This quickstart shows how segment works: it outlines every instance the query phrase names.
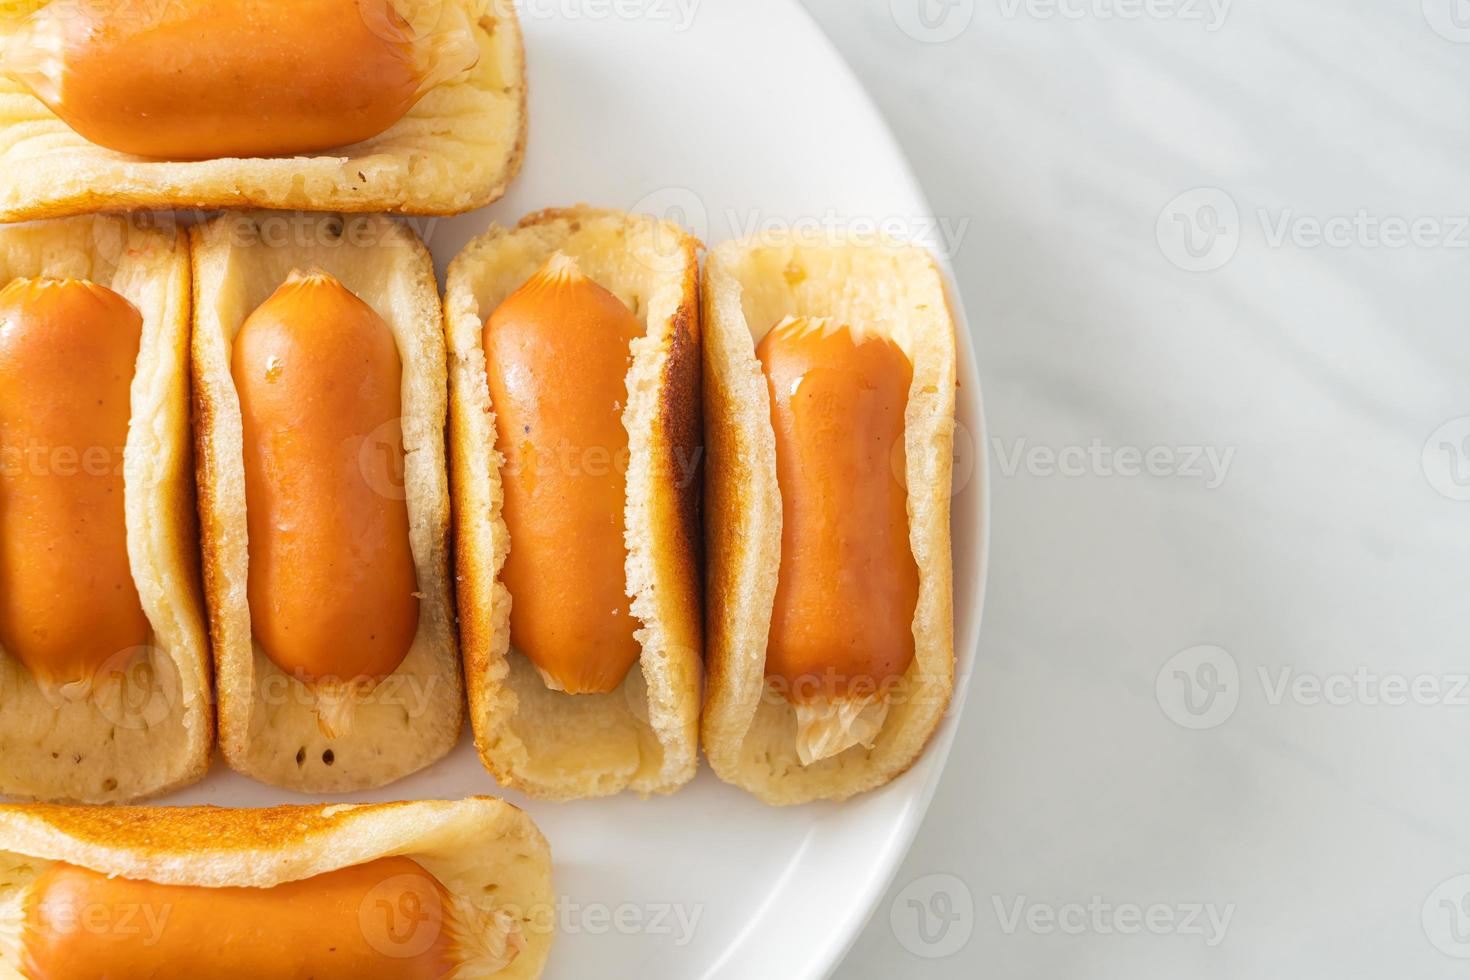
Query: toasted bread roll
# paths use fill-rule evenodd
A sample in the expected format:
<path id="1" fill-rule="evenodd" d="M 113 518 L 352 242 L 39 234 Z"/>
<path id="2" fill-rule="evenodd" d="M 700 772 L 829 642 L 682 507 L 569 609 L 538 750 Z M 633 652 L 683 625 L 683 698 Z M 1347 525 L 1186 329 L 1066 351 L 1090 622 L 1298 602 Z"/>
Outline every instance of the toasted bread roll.
<path id="1" fill-rule="evenodd" d="M 455 215 L 498 199 L 520 168 L 526 129 L 526 86 L 521 32 L 511 0 L 315 0 L 294 6 L 286 0 L 254 0 L 244 5 L 216 0 L 172 0 L 162 3 L 24 0 L 0 6 L 0 220 L 13 221 L 106 209 L 258 207 Z"/>
<path id="2" fill-rule="evenodd" d="M 0 523 L 0 793 L 16 798 L 74 802 L 121 802 L 159 794 L 196 780 L 207 768 L 213 734 L 208 655 L 198 566 L 188 406 L 189 261 L 183 233 L 149 228 L 147 219 L 90 216 L 0 230 Z"/>
<path id="3" fill-rule="evenodd" d="M 42 805 L 0 806 L 0 978 L 139 977 L 165 976 L 366 978 L 453 977 L 529 980 L 542 974 L 554 936 L 555 905 L 548 845 L 528 816 L 503 801 L 480 797 L 451 802 L 299 806 L 232 810 L 209 807 L 88 809 Z"/>
<path id="4" fill-rule="evenodd" d="M 532 214 L 512 230 L 494 226 L 450 264 L 446 301 L 459 605 L 471 715 L 481 759 L 500 782 L 546 798 L 592 797 L 630 789 L 643 794 L 673 791 L 693 777 L 696 767 L 702 637 L 698 586 L 699 348 L 696 241 L 672 224 L 612 211 L 577 208 Z M 512 629 L 538 647 L 534 659 L 512 645 Z M 631 669 L 622 649 L 629 629 L 636 645 Z M 507 578 L 507 558 L 519 548 L 520 567 Z M 519 430 L 500 438 L 496 426 L 512 421 Z M 486 333 L 501 346 L 487 362 Z M 597 509 L 620 499 L 616 509 L 599 519 Z M 517 618 L 512 588 L 526 596 Z M 547 480 L 557 481 L 554 494 L 538 496 Z M 557 547 L 573 569 L 555 567 Z M 571 577 L 592 575 L 580 590 Z M 612 365 L 628 365 L 620 383 Z"/>
<path id="5" fill-rule="evenodd" d="M 706 754 L 718 776 L 773 804 L 845 799 L 894 779 L 917 759 L 947 707 L 953 684 L 952 588 L 949 519 L 956 367 L 954 330 L 941 277 L 933 259 L 916 247 L 767 236 L 726 243 L 711 253 L 704 275 L 707 601 L 709 676 L 702 730 Z M 906 493 L 906 528 L 903 511 L 893 493 Z M 908 628 L 893 621 L 913 610 Z M 788 492 L 822 499 L 784 499 Z"/>
<path id="6" fill-rule="evenodd" d="M 221 749 L 230 766 L 264 782 L 312 792 L 336 792 L 386 784 L 437 760 L 453 746 L 462 727 L 462 692 L 448 570 L 449 499 L 444 442 L 446 399 L 442 318 L 431 258 L 409 229 L 383 217 L 254 213 L 227 215 L 192 230 L 196 298 L 192 358 L 204 576 L 217 676 Z"/>
<path id="7" fill-rule="evenodd" d="M 150 13 L 110 2 L 48 4 L 35 11 L 5 45 L 4 68 L 86 140 L 112 150 L 151 159 L 173 160 L 304 155 L 371 139 L 400 119 L 421 95 L 440 82 L 468 72 L 480 55 L 469 23 L 440 20 L 418 32 L 388 0 L 175 0 Z"/>

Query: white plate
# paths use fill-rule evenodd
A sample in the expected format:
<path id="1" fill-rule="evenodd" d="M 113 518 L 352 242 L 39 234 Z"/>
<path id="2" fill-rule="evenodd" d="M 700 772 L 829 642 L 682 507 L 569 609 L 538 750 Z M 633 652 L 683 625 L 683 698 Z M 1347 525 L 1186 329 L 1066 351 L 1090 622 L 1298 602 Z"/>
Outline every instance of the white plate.
<path id="1" fill-rule="evenodd" d="M 838 55 L 800 7 L 789 0 L 621 0 L 521 0 L 530 75 L 530 146 L 523 173 L 504 200 L 483 211 L 452 219 L 413 219 L 433 250 L 440 272 L 464 243 L 495 219 L 508 224 L 531 210 L 583 202 L 679 217 L 710 244 L 773 222 L 879 221 L 923 239 L 933 236 L 931 213 L 891 135 Z M 889 787 L 844 805 L 771 810 L 707 771 L 674 797 L 548 804 L 505 794 L 534 817 L 552 843 L 562 907 L 548 978 L 637 977 L 646 980 L 798 980 L 826 976 L 851 944 L 910 844 L 944 763 L 964 689 L 921 762 Z M 953 520 L 959 678 L 964 681 L 979 633 L 986 504 L 978 382 L 969 336 L 952 289 L 960 330 L 959 454 Z M 348 796 L 353 801 L 456 797 L 499 792 L 474 755 L 467 736 L 448 760 L 382 790 Z M 254 783 L 217 765 L 206 781 L 165 802 L 255 806 L 312 799 Z M 634 19 L 615 15 L 630 7 L 644 12 Z"/>

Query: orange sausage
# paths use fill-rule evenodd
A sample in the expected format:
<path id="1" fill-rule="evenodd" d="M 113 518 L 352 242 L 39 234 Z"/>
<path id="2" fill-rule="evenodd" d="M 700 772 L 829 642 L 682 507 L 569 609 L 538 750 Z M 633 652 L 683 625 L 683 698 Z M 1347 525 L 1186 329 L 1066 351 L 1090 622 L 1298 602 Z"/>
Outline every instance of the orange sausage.
<path id="1" fill-rule="evenodd" d="M 19 279 L 0 291 L 0 560 L 0 646 L 26 666 L 43 686 L 88 685 L 103 665 L 145 643 L 149 630 L 129 564 L 124 505 L 123 451 L 131 416 L 130 389 L 141 342 L 142 316 L 125 298 L 102 286 L 75 279 Z"/>
<path id="2" fill-rule="evenodd" d="M 365 690 L 394 671 L 406 656 L 418 628 L 419 604 L 405 495 L 377 475 L 382 458 L 398 473 L 404 462 L 401 422 L 401 363 L 393 332 L 377 313 L 330 275 L 316 272 L 293 275 L 244 322 L 234 343 L 231 367 L 241 406 L 249 551 L 248 594 L 253 633 L 273 663 L 318 690 L 343 686 Z"/>
<path id="3" fill-rule="evenodd" d="M 496 418 L 497 448 L 504 456 L 504 516 L 512 543 L 501 578 L 511 595 L 511 642 L 539 668 L 549 685 L 574 694 L 614 691 L 641 653 L 626 591 L 624 527 L 628 435 L 620 419 L 627 395 L 625 380 L 631 362 L 630 343 L 642 333 L 637 319 L 617 297 L 582 274 L 573 260 L 559 253 L 494 311 L 483 329 L 489 387 Z"/>
<path id="4" fill-rule="evenodd" d="M 5 51 L 4 70 L 27 87 L 73 129 L 94 144 L 139 156 L 180 160 L 302 154 L 348 145 L 380 134 L 407 113 L 429 87 L 475 65 L 479 47 L 468 30 L 452 29 L 418 39 L 387 0 L 144 0 L 140 2 L 81 1 L 45 5 L 28 19 Z"/>
<path id="5" fill-rule="evenodd" d="M 870 696 L 907 669 L 914 656 L 913 622 L 919 587 L 918 570 L 910 547 L 906 489 L 899 478 L 904 466 L 904 417 L 913 368 L 906 354 L 889 339 L 873 335 L 855 337 L 853 329 L 824 320 L 802 318 L 785 320 L 765 336 L 756 350 L 768 380 L 783 519 L 781 559 L 766 661 L 767 676 L 778 679 L 788 698 L 797 702 L 846 696 Z"/>
<path id="6" fill-rule="evenodd" d="M 53 864 L 38 876 L 27 892 L 22 932 L 24 975 L 31 980 L 140 980 L 163 977 L 245 980 L 442 980 L 456 967 L 452 897 L 437 879 L 411 858 L 391 857 L 268 888 L 182 886 L 108 876 L 68 864 Z"/>

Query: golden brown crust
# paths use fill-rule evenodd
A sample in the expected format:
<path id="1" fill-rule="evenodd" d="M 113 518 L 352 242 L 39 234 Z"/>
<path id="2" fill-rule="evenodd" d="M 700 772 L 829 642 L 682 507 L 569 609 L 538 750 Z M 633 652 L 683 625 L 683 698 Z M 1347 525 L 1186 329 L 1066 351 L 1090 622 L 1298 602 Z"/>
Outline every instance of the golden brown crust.
<path id="1" fill-rule="evenodd" d="M 706 480 L 707 610 L 709 677 L 702 733 L 706 754 L 719 777 L 781 806 L 819 799 L 842 800 L 891 781 L 916 761 L 946 711 L 953 688 L 953 615 L 949 519 L 956 362 L 953 321 L 939 268 L 923 250 L 890 242 L 860 243 L 837 236 L 824 242 L 773 234 L 720 246 L 709 258 L 704 275 Z M 780 564 L 782 519 L 768 389 L 753 350 L 760 336 L 784 316 L 835 316 L 883 331 L 901 346 L 915 365 L 905 420 L 905 481 L 909 490 L 910 542 L 920 573 L 920 593 L 914 621 L 915 661 L 890 695 L 888 717 L 871 749 L 856 745 L 833 757 L 804 766 L 797 754 L 795 711 L 765 683 L 765 651 Z"/>
<path id="2" fill-rule="evenodd" d="M 450 267 L 445 324 L 450 350 L 452 459 L 460 618 L 471 713 L 481 760 L 500 782 L 548 799 L 593 796 L 631 789 L 639 793 L 672 792 L 695 773 L 702 636 L 698 586 L 697 479 L 692 478 L 699 460 L 697 242 L 672 224 L 584 207 L 542 210 L 523 218 L 513 230 L 496 226 L 466 248 Z M 636 344 L 624 422 L 630 433 L 628 586 L 644 652 L 638 669 L 612 694 L 572 696 L 549 691 L 524 656 L 509 648 L 509 595 L 497 577 L 511 543 L 500 510 L 502 496 L 481 335 L 484 318 L 557 248 L 577 258 L 585 273 L 619 296 L 646 325 L 647 335 Z"/>
<path id="3" fill-rule="evenodd" d="M 210 451 L 208 434 L 215 431 L 217 412 L 214 402 L 215 389 L 204 383 L 192 354 L 189 359 L 191 402 L 191 417 L 195 479 L 196 524 L 199 529 L 199 551 L 200 573 L 211 651 L 221 649 L 225 642 L 223 621 L 210 611 L 222 607 L 224 585 L 221 572 L 222 560 L 216 543 L 221 537 L 219 531 L 211 526 L 212 515 L 218 513 L 221 502 L 217 500 L 215 487 L 219 486 L 218 467 L 215 454 Z M 191 310 L 200 306 L 197 273 L 193 266 L 191 249 Z"/>
<path id="4" fill-rule="evenodd" d="M 202 553 L 219 695 L 221 751 L 229 765 L 262 781 L 305 791 L 340 792 L 386 784 L 438 760 L 458 741 L 464 712 L 449 566 L 450 507 L 444 433 L 446 406 L 442 313 L 430 255 L 412 229 L 379 216 L 290 215 L 296 225 L 281 235 L 265 233 L 282 214 L 229 214 L 191 230 L 195 271 L 195 326 L 192 357 Z M 323 268 L 376 310 L 394 333 L 403 365 L 405 483 L 420 601 L 419 629 L 405 661 L 354 709 L 351 731 L 331 738 L 320 730 L 309 692 L 268 660 L 252 636 L 245 583 L 248 573 L 240 410 L 229 369 L 229 348 L 242 321 L 296 269 Z"/>
<path id="5" fill-rule="evenodd" d="M 461 922 L 490 924 L 496 914 L 510 913 L 518 923 L 525 946 L 508 967 L 497 971 L 475 959 L 475 943 L 461 942 L 465 976 L 530 980 L 541 975 L 553 944 L 556 920 L 550 849 L 529 816 L 501 800 L 474 796 L 464 800 L 351 805 L 280 806 L 267 809 L 0 806 L 0 920 L 18 907 L 30 882 L 51 861 L 63 861 L 106 874 L 171 884 L 210 887 L 269 887 L 393 855 L 405 855 L 419 862 L 449 890 Z M 16 976 L 19 949 L 9 940 L 14 923 L 0 921 L 0 976 Z"/>
<path id="6" fill-rule="evenodd" d="M 185 237 L 168 222 L 110 216 L 88 216 L 0 229 L 0 284 L 21 276 L 49 275 L 89 279 L 121 293 L 143 313 L 143 337 L 131 390 L 132 415 L 125 454 L 125 502 L 130 566 L 151 631 L 148 656 L 129 675 L 126 700 L 115 690 L 78 702 L 57 704 L 40 691 L 26 669 L 0 652 L 0 684 L 6 709 L 0 713 L 0 791 L 13 798 L 112 803 L 160 795 L 199 779 L 207 769 L 214 734 L 209 662 L 197 566 L 189 430 L 187 351 L 189 329 L 190 273 Z"/>
<path id="7" fill-rule="evenodd" d="M 482 51 L 481 63 L 463 80 L 448 83 L 428 96 L 382 135 L 338 152 L 309 157 L 178 162 L 146 161 L 96 147 L 72 131 L 16 82 L 0 77 L 0 221 L 11 222 L 105 211 L 160 209 L 296 209 L 353 213 L 384 212 L 431 216 L 456 215 L 498 201 L 521 170 L 527 137 L 527 88 L 523 34 L 511 0 L 452 0 L 476 30 Z M 13 25 L 41 3 L 23 3 L 0 9 L 0 39 Z"/>
<path id="8" fill-rule="evenodd" d="M 675 487 L 667 502 L 660 506 L 656 526 L 666 532 L 666 545 L 659 550 L 669 565 L 667 578 L 687 586 L 685 593 L 668 598 L 672 618 L 693 628 L 685 642 L 702 651 L 703 608 L 701 599 L 703 541 L 700 511 L 703 444 L 701 414 L 702 371 L 697 317 L 698 303 L 696 271 L 691 269 L 683 303 L 673 322 L 661 392 L 657 425 L 663 436 L 664 460 L 657 464 L 676 476 Z"/>
<path id="9" fill-rule="evenodd" d="M 329 805 L 292 806 L 286 805 L 254 809 L 234 809 L 212 806 L 160 807 L 119 806 L 102 808 L 38 804 L 0 810 L 0 817 L 10 812 L 42 822 L 57 832 L 75 840 L 122 851 L 179 854 L 194 851 L 260 850 L 285 846 L 291 841 L 332 831 L 346 823 L 353 809 Z M 415 806 L 408 801 L 375 805 L 379 811 Z"/>

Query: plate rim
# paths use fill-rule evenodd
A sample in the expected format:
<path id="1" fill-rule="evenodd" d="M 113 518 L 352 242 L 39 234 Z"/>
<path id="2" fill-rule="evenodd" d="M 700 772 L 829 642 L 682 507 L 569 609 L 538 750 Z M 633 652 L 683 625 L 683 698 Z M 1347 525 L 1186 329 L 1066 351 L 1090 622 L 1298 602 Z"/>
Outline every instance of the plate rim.
<path id="1" fill-rule="evenodd" d="M 942 250 L 930 250 L 942 273 L 957 337 L 957 379 L 971 388 L 975 410 L 971 428 L 975 467 L 970 479 L 979 482 L 975 550 L 977 581 L 973 594 L 963 598 L 973 603 L 973 621 L 955 643 L 956 673 L 951 705 L 927 748 L 916 763 L 924 782 L 910 792 L 902 817 L 884 842 L 885 859 L 874 863 L 875 870 L 828 941 L 813 967 L 803 976 L 809 980 L 829 980 L 846 959 L 877 910 L 882 899 L 896 879 L 924 821 L 948 765 L 976 667 L 990 563 L 991 486 L 986 437 L 987 428 L 983 392 L 971 326 L 950 255 Z M 905 189 L 922 207 L 924 217 L 935 218 L 934 208 L 917 177 L 907 152 L 860 77 L 812 13 L 798 0 L 787 0 L 843 73 L 848 85 L 876 127 L 889 141 L 905 181 Z"/>

